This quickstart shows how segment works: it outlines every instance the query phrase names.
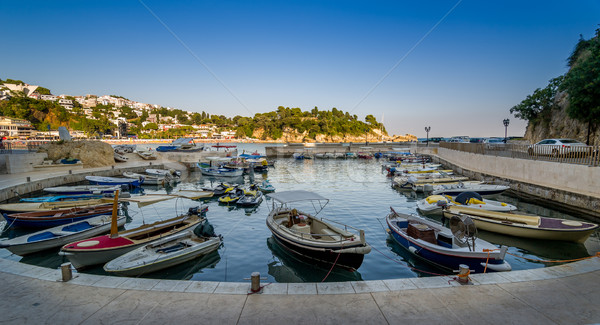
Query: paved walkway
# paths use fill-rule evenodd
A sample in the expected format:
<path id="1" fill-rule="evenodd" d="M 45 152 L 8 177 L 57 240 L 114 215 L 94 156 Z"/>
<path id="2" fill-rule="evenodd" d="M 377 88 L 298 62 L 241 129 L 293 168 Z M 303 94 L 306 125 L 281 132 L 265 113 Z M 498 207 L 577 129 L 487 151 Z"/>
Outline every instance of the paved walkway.
<path id="1" fill-rule="evenodd" d="M 436 277 L 336 283 L 275 283 L 266 285 L 260 294 L 248 295 L 249 283 L 159 280 L 77 274 L 73 280 L 65 283 L 60 281 L 60 270 L 48 269 L 4 259 L 11 253 L 0 249 L 0 321 L 12 324 L 103 324 L 107 323 L 130 324 L 196 324 L 200 323 L 245 324 L 283 323 L 294 324 L 330 324 L 334 323 L 355 324 L 479 324 L 587 324 L 600 322 L 600 310 L 597 306 L 600 296 L 600 258 L 594 257 L 583 261 L 554 267 L 510 272 L 472 275 L 472 285 L 460 285 L 450 277 Z M 24 175 L 1 175 L 0 189 L 22 183 L 27 175 L 33 181 L 65 172 L 54 175 L 42 172 L 28 173 Z"/>

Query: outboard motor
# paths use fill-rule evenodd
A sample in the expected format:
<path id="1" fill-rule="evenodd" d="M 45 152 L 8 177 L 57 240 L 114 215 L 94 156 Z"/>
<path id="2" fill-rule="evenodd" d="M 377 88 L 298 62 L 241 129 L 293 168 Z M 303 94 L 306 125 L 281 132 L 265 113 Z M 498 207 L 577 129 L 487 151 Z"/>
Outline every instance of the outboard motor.
<path id="1" fill-rule="evenodd" d="M 192 215 L 198 215 L 198 211 L 199 207 L 197 206 L 195 207 L 190 207 L 187 214 L 191 216 Z"/>
<path id="2" fill-rule="evenodd" d="M 196 236 L 201 237 L 215 237 L 216 235 L 214 231 L 214 227 L 209 223 L 206 221 L 204 221 L 196 227 L 194 228 L 193 232 Z"/>

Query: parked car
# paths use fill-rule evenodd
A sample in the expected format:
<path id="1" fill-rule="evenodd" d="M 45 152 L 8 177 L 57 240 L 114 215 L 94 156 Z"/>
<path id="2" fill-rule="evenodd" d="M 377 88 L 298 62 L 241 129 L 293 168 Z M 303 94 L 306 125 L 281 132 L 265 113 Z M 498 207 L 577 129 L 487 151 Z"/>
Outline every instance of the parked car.
<path id="1" fill-rule="evenodd" d="M 503 138 L 488 138 L 483 140 L 483 143 L 490 144 L 504 144 L 505 142 Z"/>
<path id="2" fill-rule="evenodd" d="M 566 155 L 578 153 L 590 154 L 592 148 L 583 143 L 573 139 L 545 139 L 535 144 L 528 146 L 528 154 L 531 155 L 537 154 L 540 155 L 550 155 L 554 157 L 562 155 Z"/>

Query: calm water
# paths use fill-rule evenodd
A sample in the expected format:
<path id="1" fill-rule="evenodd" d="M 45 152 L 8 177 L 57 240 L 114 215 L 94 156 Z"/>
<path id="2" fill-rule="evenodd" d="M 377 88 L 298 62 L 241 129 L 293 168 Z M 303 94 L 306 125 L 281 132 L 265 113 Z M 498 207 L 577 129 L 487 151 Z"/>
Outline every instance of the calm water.
<path id="1" fill-rule="evenodd" d="M 278 191 L 293 190 L 307 190 L 317 192 L 331 201 L 320 215 L 365 230 L 367 242 L 373 247 L 372 252 L 366 256 L 362 265 L 356 272 L 335 269 L 326 281 L 370 280 L 427 276 L 427 272 L 438 273 L 442 272 L 414 258 L 389 238 L 385 230 L 385 217 L 391 205 L 399 212 L 416 213 L 416 201 L 421 198 L 410 192 L 399 192 L 391 187 L 390 179 L 382 173 L 381 162 L 376 160 L 309 160 L 279 159 L 267 173 L 250 175 L 234 180 L 238 183 L 260 182 L 267 177 Z M 241 282 L 256 270 L 269 282 L 320 282 L 327 274 L 330 268 L 316 266 L 289 254 L 274 242 L 265 222 L 272 201 L 267 199 L 258 207 L 251 209 L 222 205 L 214 198 L 202 201 L 194 201 L 187 199 L 175 199 L 140 208 L 133 204 L 127 205 L 127 215 L 131 218 L 126 228 L 131 228 L 163 218 L 170 218 L 202 203 L 209 206 L 207 217 L 214 227 L 216 232 L 223 235 L 225 244 L 216 252 L 203 258 L 159 273 L 144 276 L 156 278 L 181 279 Z M 508 245 L 510 253 L 531 258 L 549 260 L 561 260 L 589 256 L 599 250 L 600 244 L 596 233 L 584 244 L 519 239 L 480 231 L 480 237 L 493 243 Z M 143 192 L 147 194 L 164 193 L 179 189 L 196 189 L 220 181 L 197 173 L 190 173 L 188 178 L 174 188 L 143 187 Z M 521 202 L 515 198 L 500 196 L 499 200 L 517 205 L 520 210 L 545 216 L 575 219 L 575 217 L 532 204 Z M 28 263 L 57 268 L 64 260 L 53 251 L 22 258 L 14 255 L 8 258 Z M 537 268 L 557 264 L 527 261 L 507 254 L 507 260 L 515 270 Z M 240 150 L 264 152 L 264 145 L 242 144 Z M 9 229 L 3 236 L 14 236 L 21 231 Z M 100 267 L 85 272 L 97 274 L 105 274 Z"/>

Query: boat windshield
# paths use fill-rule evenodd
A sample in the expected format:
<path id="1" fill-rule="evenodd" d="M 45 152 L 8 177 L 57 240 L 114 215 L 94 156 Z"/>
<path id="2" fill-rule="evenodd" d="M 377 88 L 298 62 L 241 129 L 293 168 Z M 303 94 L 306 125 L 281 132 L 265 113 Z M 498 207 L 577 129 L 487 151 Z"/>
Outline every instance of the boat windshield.
<path id="1" fill-rule="evenodd" d="M 312 205 L 316 213 L 314 214 L 317 215 L 328 203 L 330 200 L 318 194 L 313 192 L 300 190 L 294 191 L 286 191 L 268 194 L 266 195 L 273 199 L 273 209 L 277 208 L 288 207 L 290 203 L 301 202 L 310 202 Z"/>

